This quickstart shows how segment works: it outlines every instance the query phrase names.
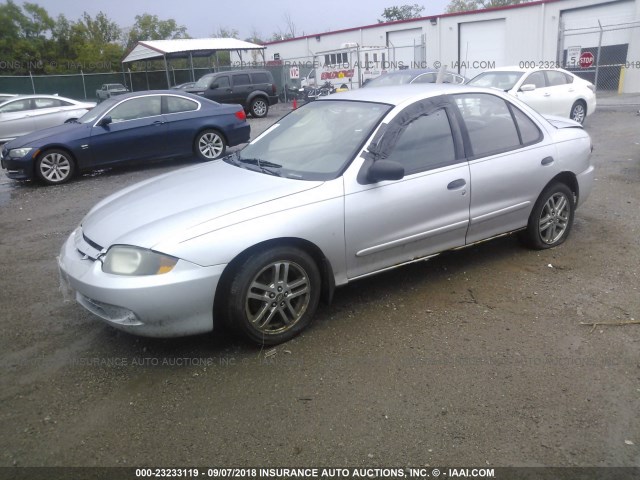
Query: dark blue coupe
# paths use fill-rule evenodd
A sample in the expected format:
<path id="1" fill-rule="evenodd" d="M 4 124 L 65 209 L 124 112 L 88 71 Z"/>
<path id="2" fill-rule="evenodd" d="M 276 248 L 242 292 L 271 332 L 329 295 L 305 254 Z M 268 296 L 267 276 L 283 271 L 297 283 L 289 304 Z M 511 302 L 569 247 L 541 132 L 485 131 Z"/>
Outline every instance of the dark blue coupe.
<path id="1" fill-rule="evenodd" d="M 250 128 L 243 108 L 239 105 L 224 105 L 187 93 L 172 90 L 130 93 L 106 100 L 74 122 L 38 131 L 15 139 L 5 144 L 0 155 L 2 167 L 9 178 L 22 180 L 36 178 L 47 184 L 60 184 L 66 182 L 77 172 L 128 162 L 137 162 L 146 160 L 195 155 L 203 160 L 212 160 L 223 156 L 227 147 L 249 142 Z"/>

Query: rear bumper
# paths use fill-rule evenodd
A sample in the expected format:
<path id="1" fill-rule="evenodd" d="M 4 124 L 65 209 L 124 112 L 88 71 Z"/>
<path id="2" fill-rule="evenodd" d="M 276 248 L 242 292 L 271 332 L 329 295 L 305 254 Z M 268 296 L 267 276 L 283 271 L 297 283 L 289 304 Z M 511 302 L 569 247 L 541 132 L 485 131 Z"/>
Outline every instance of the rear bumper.
<path id="1" fill-rule="evenodd" d="M 279 101 L 278 97 L 277 95 L 273 95 L 268 97 L 270 106 L 273 105 L 277 104 Z"/>

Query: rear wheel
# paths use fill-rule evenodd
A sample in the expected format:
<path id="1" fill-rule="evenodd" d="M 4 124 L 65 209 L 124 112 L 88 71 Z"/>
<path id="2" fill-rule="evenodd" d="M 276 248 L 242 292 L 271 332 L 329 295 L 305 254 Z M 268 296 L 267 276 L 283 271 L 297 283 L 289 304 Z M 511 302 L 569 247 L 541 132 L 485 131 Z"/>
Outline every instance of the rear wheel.
<path id="1" fill-rule="evenodd" d="M 569 235 L 573 223 L 575 208 L 575 201 L 573 192 L 564 183 L 556 183 L 545 189 L 538 199 L 530 215 L 527 228 L 522 234 L 522 238 L 532 249 L 546 249 L 562 244 Z"/>
<path id="2" fill-rule="evenodd" d="M 583 124 L 586 117 L 586 105 L 583 101 L 579 100 L 573 104 L 571 109 L 570 116 L 571 119 L 580 123 Z"/>
<path id="3" fill-rule="evenodd" d="M 290 247 L 279 247 L 254 254 L 246 259 L 237 270 L 229 288 L 228 309 L 229 320 L 232 326 L 240 331 L 253 342 L 263 345 L 274 345 L 287 341 L 297 335 L 309 325 L 319 302 L 321 283 L 319 270 L 313 259 L 305 252 L 299 249 Z"/>
<path id="4" fill-rule="evenodd" d="M 56 149 L 52 149 L 44 152 L 39 156 L 36 162 L 35 169 L 36 176 L 43 182 L 50 185 L 61 184 L 66 182 L 72 177 L 75 172 L 75 165 L 73 159 L 69 153 L 63 150 Z"/>
<path id="5" fill-rule="evenodd" d="M 256 97 L 258 98 L 253 99 L 250 106 L 250 111 L 253 116 L 257 118 L 261 118 L 266 116 L 268 112 L 269 107 L 268 103 L 265 98 L 261 97 Z"/>
<path id="6" fill-rule="evenodd" d="M 195 154 L 201 159 L 207 161 L 217 159 L 224 155 L 226 148 L 226 142 L 220 133 L 214 130 L 204 130 L 197 135 L 194 144 Z"/>

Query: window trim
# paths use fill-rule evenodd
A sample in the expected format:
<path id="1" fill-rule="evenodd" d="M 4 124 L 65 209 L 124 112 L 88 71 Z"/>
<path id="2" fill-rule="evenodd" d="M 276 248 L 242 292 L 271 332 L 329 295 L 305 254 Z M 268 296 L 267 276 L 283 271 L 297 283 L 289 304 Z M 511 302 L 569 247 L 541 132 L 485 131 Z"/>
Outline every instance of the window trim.
<path id="1" fill-rule="evenodd" d="M 200 111 L 202 104 L 198 101 L 194 99 L 180 95 L 174 94 L 163 94 L 161 101 L 161 115 L 173 115 L 194 112 Z M 166 107 L 167 107 L 167 97 L 175 97 L 180 98 L 194 103 L 198 106 L 195 110 L 191 110 L 178 112 L 168 112 Z"/>

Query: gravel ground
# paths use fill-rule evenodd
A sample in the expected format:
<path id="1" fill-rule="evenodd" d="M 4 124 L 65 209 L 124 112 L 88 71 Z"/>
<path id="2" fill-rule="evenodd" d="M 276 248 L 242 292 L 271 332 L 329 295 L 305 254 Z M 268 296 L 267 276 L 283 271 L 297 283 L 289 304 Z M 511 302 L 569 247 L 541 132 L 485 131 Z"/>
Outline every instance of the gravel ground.
<path id="1" fill-rule="evenodd" d="M 161 340 L 140 338 L 116 332 L 61 296 L 55 258 L 64 240 L 92 205 L 114 191 L 148 177 L 195 163 L 193 159 L 100 171 L 55 188 L 0 178 L 0 305 L 0 466 L 358 466 L 640 466 L 640 324 L 587 326 L 582 323 L 639 321 L 640 221 L 640 119 L 631 108 L 610 107 L 589 116 L 586 127 L 594 139 L 597 180 L 589 201 L 578 211 L 570 239 L 559 248 L 539 253 L 522 248 L 514 237 L 507 237 L 359 281 L 337 291 L 332 306 L 321 306 L 313 326 L 295 340 L 271 350 L 259 350 L 221 332 L 182 339 Z M 290 107 L 279 105 L 263 120 L 250 119 L 254 137 Z"/>

